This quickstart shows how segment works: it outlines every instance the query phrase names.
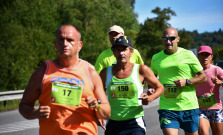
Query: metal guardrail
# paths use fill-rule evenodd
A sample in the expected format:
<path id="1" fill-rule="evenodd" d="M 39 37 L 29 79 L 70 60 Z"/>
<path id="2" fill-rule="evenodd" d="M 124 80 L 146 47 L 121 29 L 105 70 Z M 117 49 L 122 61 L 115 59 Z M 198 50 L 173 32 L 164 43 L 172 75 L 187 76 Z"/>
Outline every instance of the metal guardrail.
<path id="1" fill-rule="evenodd" d="M 10 100 L 21 99 L 23 95 L 24 91 L 25 90 L 18 90 L 14 91 L 10 91 L 0 92 L 0 101 L 4 101 L 4 106 L 8 105 L 7 104 L 7 101 Z"/>
<path id="2" fill-rule="evenodd" d="M 10 100 L 21 99 L 23 94 L 24 90 L 17 90 L 15 91 L 10 91 L 0 92 L 0 101 L 5 101 Z"/>

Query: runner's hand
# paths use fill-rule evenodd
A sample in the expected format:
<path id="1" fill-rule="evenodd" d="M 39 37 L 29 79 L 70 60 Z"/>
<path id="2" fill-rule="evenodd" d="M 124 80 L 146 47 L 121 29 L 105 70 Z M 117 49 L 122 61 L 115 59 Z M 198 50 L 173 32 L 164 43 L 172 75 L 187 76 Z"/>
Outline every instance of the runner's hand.
<path id="1" fill-rule="evenodd" d="M 94 108 L 94 109 L 98 107 L 98 102 L 96 98 L 91 96 L 90 96 L 86 98 L 86 101 L 89 107 L 90 108 Z"/>
<path id="2" fill-rule="evenodd" d="M 140 98 L 137 99 L 142 100 L 142 104 L 144 105 L 148 105 L 150 102 L 149 97 L 146 93 L 142 93 L 140 97 Z"/>
<path id="3" fill-rule="evenodd" d="M 152 95 L 155 91 L 155 89 L 153 88 L 149 88 L 147 91 L 147 95 Z"/>
<path id="4" fill-rule="evenodd" d="M 51 111 L 49 106 L 40 106 L 38 110 L 37 111 L 37 118 L 40 119 L 40 120 L 49 118 L 50 114 Z"/>
<path id="5" fill-rule="evenodd" d="M 175 80 L 174 82 L 176 85 L 176 87 L 182 87 L 186 86 L 186 79 L 177 79 L 179 80 Z"/>
<path id="6" fill-rule="evenodd" d="M 212 82 L 215 84 L 220 84 L 218 85 L 222 84 L 222 81 L 220 80 L 216 77 L 211 77 Z"/>
<path id="7" fill-rule="evenodd" d="M 108 120 L 102 119 L 98 119 L 99 125 L 105 130 L 106 130 L 106 126 L 105 128 L 106 125 L 106 121 Z"/>

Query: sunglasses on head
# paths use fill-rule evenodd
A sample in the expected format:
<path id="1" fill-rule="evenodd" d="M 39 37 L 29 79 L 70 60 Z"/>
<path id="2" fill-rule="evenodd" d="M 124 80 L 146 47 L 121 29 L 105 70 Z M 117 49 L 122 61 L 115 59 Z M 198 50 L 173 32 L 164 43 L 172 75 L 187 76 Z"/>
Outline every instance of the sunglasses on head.
<path id="1" fill-rule="evenodd" d="M 164 36 L 163 35 L 162 40 L 167 41 L 168 40 L 172 41 L 176 39 L 178 37 L 174 36 L 172 36 L 168 37 Z"/>

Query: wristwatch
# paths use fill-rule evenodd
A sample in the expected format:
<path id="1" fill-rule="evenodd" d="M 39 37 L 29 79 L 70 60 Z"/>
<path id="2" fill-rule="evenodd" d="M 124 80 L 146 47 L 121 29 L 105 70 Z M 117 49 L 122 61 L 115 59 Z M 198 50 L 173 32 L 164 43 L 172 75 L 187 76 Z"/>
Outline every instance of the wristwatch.
<path id="1" fill-rule="evenodd" d="M 191 81 L 188 79 L 186 79 L 186 86 L 187 86 L 191 85 Z"/>

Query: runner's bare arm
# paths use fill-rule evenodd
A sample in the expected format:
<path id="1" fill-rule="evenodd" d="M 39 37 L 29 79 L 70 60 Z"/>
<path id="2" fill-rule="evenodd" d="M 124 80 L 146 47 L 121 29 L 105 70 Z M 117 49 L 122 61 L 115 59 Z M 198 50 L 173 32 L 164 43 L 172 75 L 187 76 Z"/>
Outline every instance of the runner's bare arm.
<path id="1" fill-rule="evenodd" d="M 97 70 L 95 70 L 91 68 L 89 68 L 89 71 L 90 75 L 93 85 L 94 89 L 94 93 L 97 99 L 99 99 L 101 103 L 101 107 L 100 105 L 99 107 L 97 103 L 94 107 L 97 111 L 95 112 L 100 115 L 96 115 L 101 119 L 101 118 L 104 119 L 108 119 L 110 117 L 111 111 L 110 105 L 107 99 L 103 86 L 102 81 L 99 75 L 96 71 Z"/>
<path id="2" fill-rule="evenodd" d="M 207 78 L 204 71 L 203 70 L 197 73 L 196 74 L 198 75 L 190 79 L 191 83 L 191 85 L 195 85 L 205 83 L 207 80 Z"/>
<path id="3" fill-rule="evenodd" d="M 100 74 L 99 74 L 101 78 L 103 86 L 103 88 L 107 87 L 105 86 L 106 76 L 106 69 L 108 68 L 103 68 L 105 69 L 101 70 Z"/>
<path id="4" fill-rule="evenodd" d="M 45 67 L 40 67 L 42 68 L 37 69 L 33 74 L 30 79 L 28 85 L 27 85 L 25 90 L 21 101 L 19 107 L 19 111 L 22 116 L 27 119 L 36 119 L 34 118 L 43 119 L 48 118 L 50 114 L 50 107 L 48 106 L 41 106 L 37 109 L 34 108 L 35 102 L 39 98 L 41 90 L 41 84 L 43 76 L 45 71 Z"/>
<path id="5" fill-rule="evenodd" d="M 201 84 L 206 82 L 207 80 L 206 76 L 203 70 L 199 72 L 198 72 L 196 76 L 192 78 L 187 78 L 191 81 L 191 85 L 196 85 Z M 179 80 L 175 80 L 174 83 L 175 83 L 177 87 L 182 87 L 186 86 L 186 79 L 177 79 Z"/>
<path id="6" fill-rule="evenodd" d="M 142 94 L 142 98 L 143 97 L 147 100 L 149 101 L 147 102 L 151 102 L 157 98 L 164 92 L 164 88 L 163 86 L 156 77 L 153 72 L 148 66 L 144 65 L 140 65 L 139 69 L 140 77 L 141 82 L 143 82 L 143 80 L 147 82 L 151 87 L 155 89 L 155 92 L 153 94 L 149 95 L 148 95 L 145 93 Z"/>

